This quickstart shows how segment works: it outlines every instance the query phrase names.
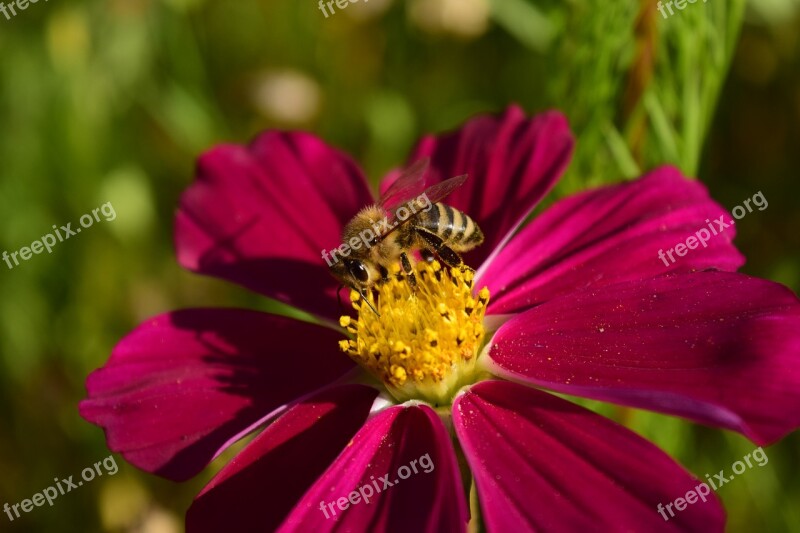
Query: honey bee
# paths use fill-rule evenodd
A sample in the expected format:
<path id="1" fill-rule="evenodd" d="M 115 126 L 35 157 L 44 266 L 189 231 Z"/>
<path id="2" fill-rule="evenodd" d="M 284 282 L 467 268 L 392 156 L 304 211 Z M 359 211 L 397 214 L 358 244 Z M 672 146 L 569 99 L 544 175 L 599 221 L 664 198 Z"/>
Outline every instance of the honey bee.
<path id="1" fill-rule="evenodd" d="M 330 265 L 331 273 L 344 285 L 359 292 L 367 302 L 366 291 L 376 284 L 388 279 L 390 267 L 398 262 L 412 287 L 417 287 L 410 252 L 417 250 L 428 262 L 436 258 L 449 267 L 464 267 L 460 253 L 472 250 L 484 241 L 484 235 L 473 219 L 466 214 L 440 201 L 466 181 L 468 175 L 454 177 L 425 189 L 425 174 L 429 165 L 429 159 L 423 159 L 413 165 L 393 182 L 376 204 L 365 207 L 345 226 L 342 235 L 342 242 L 352 247 L 349 253 Z"/>

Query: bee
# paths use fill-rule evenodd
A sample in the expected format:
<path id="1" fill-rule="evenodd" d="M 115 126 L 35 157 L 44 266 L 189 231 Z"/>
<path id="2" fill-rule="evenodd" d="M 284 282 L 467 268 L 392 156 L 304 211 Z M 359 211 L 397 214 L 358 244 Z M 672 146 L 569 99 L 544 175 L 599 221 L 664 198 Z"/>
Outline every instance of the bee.
<path id="1" fill-rule="evenodd" d="M 429 159 L 423 159 L 414 164 L 393 182 L 376 204 L 365 207 L 345 226 L 342 235 L 342 243 L 356 243 L 363 242 L 364 246 L 353 246 L 351 253 L 330 265 L 330 271 L 343 285 L 358 291 L 367 303 L 366 293 L 372 286 L 387 280 L 392 265 L 398 262 L 412 287 L 417 287 L 410 253 L 418 250 L 425 260 L 431 261 L 436 258 L 449 267 L 465 267 L 459 252 L 469 251 L 482 243 L 485 237 L 476 222 L 466 214 L 440 201 L 465 182 L 467 174 L 448 179 L 425 189 L 425 174 L 429 165 Z"/>

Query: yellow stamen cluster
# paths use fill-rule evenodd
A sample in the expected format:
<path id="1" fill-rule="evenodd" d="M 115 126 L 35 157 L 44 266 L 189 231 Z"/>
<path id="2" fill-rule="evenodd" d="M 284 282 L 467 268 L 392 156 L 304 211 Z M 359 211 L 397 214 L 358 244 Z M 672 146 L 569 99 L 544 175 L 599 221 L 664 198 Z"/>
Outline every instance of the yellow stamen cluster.
<path id="1" fill-rule="evenodd" d="M 415 291 L 407 278 L 397 275 L 398 268 L 387 282 L 378 285 L 367 296 L 380 315 L 376 315 L 357 291 L 351 291 L 351 301 L 359 317 L 342 316 L 339 323 L 352 335 L 352 339 L 340 341 L 340 347 L 358 363 L 380 379 L 398 400 L 423 399 L 438 405 L 447 402 L 456 391 L 474 377 L 476 359 L 484 337 L 483 319 L 490 292 L 484 287 L 474 297 L 472 292 L 474 274 L 472 270 L 459 268 L 443 269 L 437 261 L 431 263 L 419 262 L 415 268 L 417 286 Z"/>

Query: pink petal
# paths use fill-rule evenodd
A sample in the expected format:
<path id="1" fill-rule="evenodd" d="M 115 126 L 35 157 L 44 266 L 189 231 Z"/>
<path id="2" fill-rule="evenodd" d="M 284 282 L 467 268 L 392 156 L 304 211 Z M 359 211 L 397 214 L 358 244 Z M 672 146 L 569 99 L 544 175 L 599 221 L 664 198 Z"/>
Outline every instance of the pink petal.
<path id="1" fill-rule="evenodd" d="M 343 226 L 363 206 L 373 201 L 365 179 L 356 165 L 344 154 L 327 146 L 317 138 L 305 133 L 281 133 L 272 131 L 263 134 L 249 147 L 234 145 L 220 146 L 204 154 L 199 161 L 196 181 L 182 195 L 176 221 L 175 239 L 179 262 L 192 271 L 220 277 L 240 284 L 252 290 L 325 317 L 334 318 L 341 314 L 335 299 L 336 283 L 329 274 L 321 252 L 339 246 Z"/>
<path id="2" fill-rule="evenodd" d="M 489 354 L 491 371 L 499 376 L 543 386 L 556 391 L 679 415 L 704 423 L 737 430 L 759 444 L 773 442 L 800 425 L 800 301 L 782 285 L 739 274 L 711 271 L 688 274 L 677 274 L 580 291 L 550 301 L 514 317 L 496 332 Z"/>
<path id="3" fill-rule="evenodd" d="M 724 511 L 715 495 L 711 494 L 680 511 L 662 507 L 666 520 L 658 511 L 659 504 L 666 506 L 701 483 L 652 444 L 623 427 L 590 411 L 546 393 L 507 382 L 483 381 L 456 398 L 453 411 L 455 430 L 475 478 L 484 521 L 489 531 L 723 531 Z"/>
<path id="4" fill-rule="evenodd" d="M 283 317 L 239 309 L 191 309 L 158 316 L 140 326 L 116 346 L 106 366 L 92 373 L 87 380 L 88 398 L 80 403 L 80 414 L 86 420 L 104 428 L 109 447 L 141 469 L 175 480 L 184 480 L 196 474 L 226 447 L 264 421 L 276 409 L 335 380 L 354 367 L 353 363 L 337 352 L 336 343 L 342 337 L 336 331 Z"/>
<path id="5" fill-rule="evenodd" d="M 228 530 L 262 532 L 275 530 L 306 491 L 335 459 L 350 441 L 366 420 L 378 390 L 362 385 L 346 385 L 326 390 L 290 408 L 249 444 L 211 481 L 197 497 L 187 513 L 186 522 L 187 531 L 194 533 L 215 533 Z"/>
<path id="6" fill-rule="evenodd" d="M 622 281 L 648 278 L 673 270 L 700 270 L 712 267 L 733 272 L 745 262 L 731 242 L 736 233 L 733 225 L 715 236 L 709 228 L 708 220 L 717 232 L 716 220 L 724 214 L 724 223 L 732 223 L 732 216 L 711 199 L 705 187 L 698 182 L 688 180 L 675 168 L 663 167 L 635 181 L 596 189 L 561 200 L 537 217 L 509 242 L 487 268 L 477 286 L 488 285 L 492 294 L 488 314 L 506 314 L 515 313 L 580 288 L 599 287 Z M 694 239 L 696 249 L 688 250 L 683 257 L 673 254 L 675 262 L 670 261 L 665 252 L 703 228 L 708 236 L 706 248 Z M 663 248 L 665 260 L 658 258 Z"/>
<path id="7" fill-rule="evenodd" d="M 465 531 L 468 518 L 465 496 L 453 447 L 447 431 L 436 413 L 426 405 L 392 407 L 376 415 L 358 432 L 345 450 L 296 506 L 279 531 L 382 531 L 446 532 Z M 361 494 L 350 503 L 346 499 L 359 489 L 369 498 L 368 504 Z M 325 505 L 326 512 L 320 508 L 324 504 L 334 504 L 332 509 Z M 394 485 L 385 487 L 382 477 Z M 346 509 L 342 510 L 337 505 L 340 501 Z M 372 489 L 374 493 L 371 498 L 367 489 Z"/>
<path id="8" fill-rule="evenodd" d="M 480 247 L 464 256 L 466 263 L 477 267 L 495 250 L 502 246 L 545 194 L 554 186 L 570 159 L 574 141 L 565 118 L 558 112 L 547 112 L 529 119 L 518 106 L 510 106 L 502 116 L 481 116 L 471 119 L 458 131 L 440 136 L 427 136 L 421 140 L 410 158 L 411 162 L 424 157 L 431 157 L 430 184 L 465 173 L 470 175 L 465 184 L 446 198 L 443 202 L 465 212 L 475 219 L 487 238 Z M 392 173 L 382 187 L 383 191 L 396 175 Z"/>

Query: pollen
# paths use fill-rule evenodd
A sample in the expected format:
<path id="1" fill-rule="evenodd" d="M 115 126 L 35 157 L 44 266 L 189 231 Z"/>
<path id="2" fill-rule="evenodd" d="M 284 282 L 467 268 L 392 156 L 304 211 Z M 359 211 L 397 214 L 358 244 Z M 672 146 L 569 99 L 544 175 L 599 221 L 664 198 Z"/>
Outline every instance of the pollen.
<path id="1" fill-rule="evenodd" d="M 489 299 L 489 291 L 485 287 L 476 293 L 473 287 L 474 271 L 464 268 L 445 269 L 436 261 L 431 263 L 419 262 L 415 267 L 417 286 L 415 290 L 406 277 L 399 276 L 399 266 L 389 280 L 378 285 L 365 296 L 378 312 L 374 312 L 357 291 L 351 291 L 350 297 L 353 307 L 358 313 L 357 318 L 342 316 L 339 324 L 348 331 L 352 338 L 340 342 L 340 348 L 359 364 L 384 383 L 387 388 L 398 400 L 421 399 L 436 404 L 446 403 L 460 387 L 473 381 L 476 370 L 476 360 L 484 338 L 483 318 Z"/>

